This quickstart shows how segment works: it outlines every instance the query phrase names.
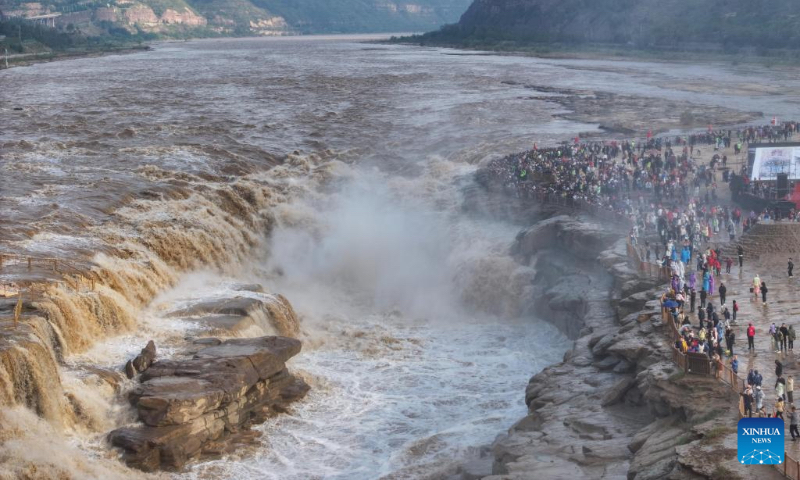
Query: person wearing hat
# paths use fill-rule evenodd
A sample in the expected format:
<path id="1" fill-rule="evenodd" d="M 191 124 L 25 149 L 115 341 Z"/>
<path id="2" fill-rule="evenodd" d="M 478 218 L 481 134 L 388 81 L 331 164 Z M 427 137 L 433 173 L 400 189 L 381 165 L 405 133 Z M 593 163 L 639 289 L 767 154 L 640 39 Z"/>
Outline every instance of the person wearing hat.
<path id="1" fill-rule="evenodd" d="M 788 277 L 791 278 L 793 277 L 793 269 L 794 265 L 792 261 L 792 258 L 789 258 L 787 268 L 788 273 Z"/>
<path id="2" fill-rule="evenodd" d="M 754 395 L 754 399 L 756 403 L 756 409 L 759 413 L 763 408 L 763 406 L 764 394 L 762 390 L 760 385 L 757 385 L 756 388 Z"/>

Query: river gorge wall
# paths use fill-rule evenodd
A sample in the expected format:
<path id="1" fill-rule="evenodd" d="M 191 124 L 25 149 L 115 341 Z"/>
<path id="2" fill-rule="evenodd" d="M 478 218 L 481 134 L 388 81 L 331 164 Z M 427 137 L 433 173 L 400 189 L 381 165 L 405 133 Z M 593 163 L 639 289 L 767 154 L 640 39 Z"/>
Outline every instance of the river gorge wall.
<path id="1" fill-rule="evenodd" d="M 534 478 L 623 478 L 632 479 L 687 478 L 772 478 L 776 473 L 769 469 L 749 470 L 738 465 L 730 434 L 738 420 L 738 397 L 723 384 L 709 377 L 685 375 L 672 362 L 671 347 L 662 322 L 659 300 L 664 284 L 631 268 L 626 245 L 627 226 L 521 197 L 506 182 L 486 167 L 477 171 L 476 187 L 464 205 L 466 210 L 502 217 L 529 227 L 522 227 L 510 251 L 517 263 L 536 272 L 531 281 L 531 297 L 525 302 L 526 314 L 550 322 L 575 342 L 561 362 L 550 366 L 530 378 L 524 396 L 529 413 L 496 439 L 487 458 L 464 466 L 459 480 L 477 478 L 492 480 L 520 480 Z"/>
<path id="2" fill-rule="evenodd" d="M 553 323 L 575 341 L 573 348 L 565 354 L 563 362 L 548 367 L 531 378 L 524 394 L 529 413 L 495 441 L 491 448 L 492 474 L 479 476 L 491 480 L 543 478 L 620 478 L 637 479 L 676 478 L 748 478 L 775 473 L 770 471 L 752 472 L 737 467 L 735 445 L 717 445 L 711 432 L 728 431 L 727 424 L 734 425 L 737 420 L 737 395 L 712 378 L 684 376 L 671 361 L 671 347 L 665 337 L 658 300 L 662 292 L 658 281 L 642 277 L 629 266 L 625 241 L 620 231 L 584 215 L 561 215 L 551 217 L 521 231 L 512 250 L 518 262 L 534 267 L 537 272 L 533 313 Z"/>

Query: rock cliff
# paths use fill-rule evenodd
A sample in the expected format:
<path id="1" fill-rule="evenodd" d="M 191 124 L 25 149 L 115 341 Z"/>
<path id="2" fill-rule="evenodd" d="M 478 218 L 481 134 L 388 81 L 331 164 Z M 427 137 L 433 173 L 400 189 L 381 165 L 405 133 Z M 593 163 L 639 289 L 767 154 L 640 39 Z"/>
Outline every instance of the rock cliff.
<path id="1" fill-rule="evenodd" d="M 35 10 L 28 10 L 22 7 L 30 4 L 15 0 L 10 0 L 9 10 L 21 16 L 51 13 L 62 13 L 55 20 L 57 27 L 75 33 L 75 27 L 88 34 L 111 33 L 121 27 L 133 34 L 140 31 L 168 36 L 206 36 L 210 33 L 226 35 L 285 35 L 290 34 L 425 31 L 456 21 L 469 5 L 469 0 L 420 0 L 398 1 L 348 0 L 333 2 L 313 0 L 116 0 L 98 5 L 72 0 L 57 2 L 50 0 L 39 3 Z"/>
<path id="2" fill-rule="evenodd" d="M 513 251 L 519 261 L 537 270 L 536 312 L 576 340 L 573 349 L 567 352 L 563 362 L 549 367 L 531 378 L 524 395 L 529 414 L 498 438 L 492 447 L 492 475 L 483 477 L 490 480 L 520 480 L 534 478 L 620 478 L 637 479 L 674 478 L 769 478 L 776 473 L 768 469 L 748 470 L 739 467 L 729 445 L 721 443 L 723 430 L 738 420 L 736 393 L 709 377 L 684 376 L 671 361 L 670 346 L 664 335 L 658 302 L 660 287 L 653 281 L 642 278 L 628 266 L 624 239 L 611 229 L 590 220 L 558 215 L 520 233 Z"/>

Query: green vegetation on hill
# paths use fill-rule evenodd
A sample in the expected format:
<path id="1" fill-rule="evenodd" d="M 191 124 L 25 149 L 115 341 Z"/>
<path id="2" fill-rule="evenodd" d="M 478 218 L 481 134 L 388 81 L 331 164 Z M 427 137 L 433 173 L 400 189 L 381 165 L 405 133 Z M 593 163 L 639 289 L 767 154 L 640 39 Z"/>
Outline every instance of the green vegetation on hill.
<path id="1" fill-rule="evenodd" d="M 161 16 L 166 10 L 170 9 L 178 12 L 182 12 L 187 10 L 191 10 L 191 6 L 184 0 L 147 0 L 141 3 L 148 5 L 153 10 L 156 15 Z"/>
<path id="2" fill-rule="evenodd" d="M 366 32 L 421 31 L 433 29 L 456 20 L 469 6 L 470 0 L 413 0 L 403 1 L 397 0 L 384 2 L 373 0 L 252 0 L 255 4 L 285 18 L 292 27 L 301 33 L 343 33 Z"/>
<path id="3" fill-rule="evenodd" d="M 116 0 L 40 0 L 32 4 L 26 0 L 0 0 L 0 12 L 11 12 L 15 15 L 34 15 L 57 12 L 66 15 L 82 14 L 80 21 L 85 32 L 103 35 L 108 32 L 91 32 L 90 26 L 96 26 L 100 18 L 109 18 L 108 9 L 116 13 L 115 23 L 133 33 L 133 27 L 123 13 L 128 9 L 149 7 L 158 18 L 167 10 L 196 13 L 206 19 L 208 26 L 204 27 L 195 21 L 184 24 L 172 22 L 168 25 L 160 21 L 144 25 L 143 14 L 137 16 L 143 24 L 142 28 L 166 37 L 222 35 L 338 33 L 417 31 L 428 31 L 457 20 L 467 8 L 471 0 L 179 0 L 137 0 L 123 2 Z M 105 9 L 101 16 L 95 14 L 101 9 Z"/>
<path id="4" fill-rule="evenodd" d="M 239 36 L 248 35 L 250 22 L 262 19 L 270 18 L 272 14 L 256 6 L 248 0 L 192 0 L 192 4 L 196 11 L 207 18 L 210 24 L 216 24 L 220 22 L 231 22 L 232 34 Z"/>
<path id="5" fill-rule="evenodd" d="M 136 45 L 142 42 L 156 39 L 155 35 L 142 32 L 138 32 L 133 34 L 126 30 L 117 28 L 109 24 L 105 34 L 101 36 L 83 34 L 80 30 L 74 27 L 61 30 L 48 27 L 19 19 L 12 18 L 0 21 L 0 36 L 6 36 L 0 43 L 0 49 L 7 49 L 10 54 L 37 53 L 35 54 L 50 53 L 55 54 L 79 51 L 99 51 Z"/>
<path id="6" fill-rule="evenodd" d="M 475 0 L 458 23 L 412 39 L 420 43 L 509 48 L 534 48 L 554 45 L 572 47 L 601 46 L 662 51 L 684 51 L 762 54 L 800 50 L 800 13 L 797 0 L 756 1 L 752 0 Z"/>

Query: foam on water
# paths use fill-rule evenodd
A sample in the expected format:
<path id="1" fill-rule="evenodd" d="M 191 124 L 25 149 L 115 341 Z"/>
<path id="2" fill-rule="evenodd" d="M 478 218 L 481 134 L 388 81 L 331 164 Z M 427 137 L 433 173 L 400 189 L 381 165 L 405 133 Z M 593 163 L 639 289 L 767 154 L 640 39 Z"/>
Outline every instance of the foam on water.
<path id="1" fill-rule="evenodd" d="M 456 462 L 476 452 L 525 413 L 524 389 L 530 374 L 560 359 L 569 342 L 547 323 L 532 320 L 512 321 L 491 318 L 465 319 L 458 324 L 412 321 L 400 316 L 389 315 L 347 320 L 345 324 L 331 322 L 325 336 L 331 340 L 323 346 L 306 350 L 289 365 L 309 378 L 313 389 L 307 399 L 295 406 L 291 414 L 278 417 L 257 428 L 263 433 L 263 446 L 256 455 L 232 461 L 228 459 L 196 465 L 187 477 L 298 479 L 322 478 L 337 479 L 369 479 L 395 475 L 406 478 L 434 478 L 454 469 Z"/>
<path id="2" fill-rule="evenodd" d="M 529 300 L 521 289 L 509 288 L 520 267 L 507 254 L 518 227 L 484 219 L 474 219 L 460 213 L 459 176 L 472 173 L 471 168 L 434 158 L 421 177 L 404 179 L 363 170 L 344 172 L 341 188 L 326 196 L 307 196 L 286 207 L 288 221 L 273 233 L 266 271 L 280 273 L 265 279 L 270 289 L 286 295 L 301 316 L 306 335 L 303 352 L 289 363 L 292 370 L 305 376 L 313 388 L 307 398 L 294 406 L 292 413 L 278 417 L 257 428 L 263 433 L 263 444 L 255 454 L 194 465 L 187 477 L 305 479 L 438 478 L 455 470 L 458 462 L 476 454 L 525 413 L 524 392 L 529 376 L 561 358 L 571 342 L 542 320 L 515 316 Z"/>

